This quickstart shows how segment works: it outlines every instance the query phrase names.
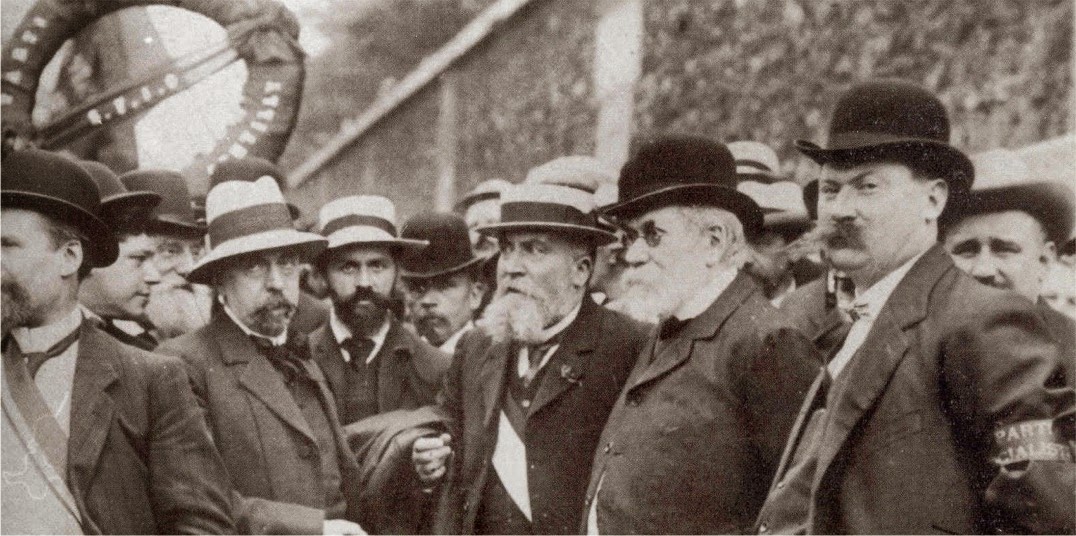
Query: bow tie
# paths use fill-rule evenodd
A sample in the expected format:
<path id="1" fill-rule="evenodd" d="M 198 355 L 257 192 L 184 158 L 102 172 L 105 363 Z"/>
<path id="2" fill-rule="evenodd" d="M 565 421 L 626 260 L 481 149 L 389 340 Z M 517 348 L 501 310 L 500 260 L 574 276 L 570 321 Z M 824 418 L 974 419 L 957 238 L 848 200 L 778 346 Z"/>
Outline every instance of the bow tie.
<path id="1" fill-rule="evenodd" d="M 849 317 L 853 323 L 859 320 L 870 316 L 868 304 L 864 303 L 854 302 L 853 303 L 840 307 L 840 310 Z"/>
<path id="2" fill-rule="evenodd" d="M 680 333 L 684 329 L 691 319 L 682 320 L 674 317 L 671 317 L 661 323 L 659 334 L 659 339 L 664 340 L 674 337 Z"/>
<path id="3" fill-rule="evenodd" d="M 304 362 L 308 357 L 304 344 L 298 334 L 290 334 L 286 343 L 275 347 L 270 340 L 259 336 L 249 336 L 259 353 L 266 357 L 274 367 L 284 376 L 285 380 L 289 382 L 297 378 L 308 378 Z"/>
<path id="4" fill-rule="evenodd" d="M 73 345 L 78 340 L 80 329 L 76 329 L 43 352 L 30 352 L 26 353 L 22 352 L 17 341 L 13 337 L 9 337 L 4 346 L 5 348 L 4 355 L 14 359 L 25 358 L 27 361 L 27 367 L 31 378 L 35 377 L 37 372 L 44 363 L 50 359 L 60 355 Z"/>
<path id="5" fill-rule="evenodd" d="M 350 364 L 354 367 L 364 366 L 375 346 L 375 342 L 371 338 L 365 337 L 356 338 L 354 337 L 347 337 L 341 343 L 341 347 L 348 352 L 350 359 Z"/>

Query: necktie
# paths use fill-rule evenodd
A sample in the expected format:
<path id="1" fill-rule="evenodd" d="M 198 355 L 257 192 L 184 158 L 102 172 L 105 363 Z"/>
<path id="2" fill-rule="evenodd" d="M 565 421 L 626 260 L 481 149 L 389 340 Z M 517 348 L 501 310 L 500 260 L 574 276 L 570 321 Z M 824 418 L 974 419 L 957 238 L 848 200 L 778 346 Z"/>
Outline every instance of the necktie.
<path id="1" fill-rule="evenodd" d="M 367 337 L 356 338 L 354 337 L 347 337 L 341 343 L 342 348 L 347 351 L 351 359 L 350 364 L 354 367 L 360 367 L 365 365 L 375 346 L 375 342 L 371 339 Z"/>
<path id="2" fill-rule="evenodd" d="M 284 377 L 287 383 L 299 378 L 308 377 L 304 364 L 305 356 L 302 343 L 298 341 L 298 337 L 289 336 L 289 340 L 284 344 L 275 347 L 271 341 L 263 337 L 251 336 L 252 340 L 260 353 L 266 357 L 270 362 Z"/>
<path id="3" fill-rule="evenodd" d="M 526 346 L 529 367 L 527 371 L 523 377 L 524 385 L 529 385 L 537 375 L 540 369 L 544 357 L 559 341 L 555 338 L 543 343 Z"/>
<path id="4" fill-rule="evenodd" d="M 35 352 L 23 353 L 20 348 L 17 341 L 13 340 L 8 341 L 6 345 L 7 351 L 5 355 L 9 354 L 13 357 L 20 356 L 26 359 L 26 365 L 31 378 L 35 378 L 37 372 L 44 363 L 50 359 L 62 354 L 78 340 L 80 330 L 76 329 L 49 348 L 43 352 Z"/>
<path id="5" fill-rule="evenodd" d="M 659 339 L 664 340 L 674 337 L 680 333 L 684 329 L 691 319 L 683 320 L 674 317 L 670 317 L 662 323 L 659 332 Z"/>

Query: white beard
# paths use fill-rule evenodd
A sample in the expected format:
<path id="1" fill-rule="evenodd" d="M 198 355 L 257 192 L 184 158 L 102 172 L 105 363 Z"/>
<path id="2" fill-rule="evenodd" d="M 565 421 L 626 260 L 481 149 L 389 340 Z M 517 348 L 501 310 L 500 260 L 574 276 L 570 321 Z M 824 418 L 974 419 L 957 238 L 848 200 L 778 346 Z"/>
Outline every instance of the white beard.
<path id="1" fill-rule="evenodd" d="M 152 291 L 145 312 L 147 318 L 157 330 L 157 335 L 161 340 L 178 336 L 198 329 L 208 323 L 212 304 L 212 294 L 208 287 L 193 284 L 192 289 L 181 287 L 160 288 L 156 286 Z"/>
<path id="2" fill-rule="evenodd" d="M 673 312 L 685 301 L 686 293 L 682 283 L 674 278 L 666 277 L 650 264 L 639 268 L 629 268 L 622 276 L 623 289 L 620 296 L 606 306 L 612 309 L 621 312 L 637 320 L 650 323 L 657 323 L 672 316 Z"/>
<path id="3" fill-rule="evenodd" d="M 544 342 L 541 337 L 545 322 L 546 315 L 538 301 L 533 298 L 520 294 L 510 293 L 496 296 L 485 309 L 481 319 L 476 322 L 476 326 L 480 328 L 498 342 L 515 341 L 525 344 L 536 344 Z"/>

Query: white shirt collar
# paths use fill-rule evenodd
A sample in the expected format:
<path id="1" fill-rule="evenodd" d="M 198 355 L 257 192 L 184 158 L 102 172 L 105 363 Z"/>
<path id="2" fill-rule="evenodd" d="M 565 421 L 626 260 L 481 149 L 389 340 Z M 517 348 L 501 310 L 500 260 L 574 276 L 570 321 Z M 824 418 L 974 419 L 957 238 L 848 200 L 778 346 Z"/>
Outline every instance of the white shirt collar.
<path id="1" fill-rule="evenodd" d="M 688 320 L 697 317 L 709 308 L 718 298 L 737 276 L 739 270 L 735 267 L 728 267 L 717 274 L 707 285 L 700 289 L 687 301 L 680 306 L 673 314 L 677 319 Z"/>
<path id="2" fill-rule="evenodd" d="M 474 328 L 474 321 L 468 321 L 464 326 L 442 343 L 439 347 L 439 349 L 451 355 L 453 355 L 460 339 L 469 331 Z"/>
<path id="3" fill-rule="evenodd" d="M 555 324 L 543 330 L 542 333 L 542 341 L 548 341 L 554 338 L 569 326 L 577 317 L 582 305 L 581 301 L 569 314 Z M 528 350 L 526 345 L 521 345 L 517 358 L 517 371 L 520 378 L 524 377 L 528 371 L 530 362 L 527 354 Z M 541 370 L 548 362 L 559 347 L 559 343 L 549 348 L 539 363 L 538 370 Z"/>
<path id="4" fill-rule="evenodd" d="M 338 316 L 334 308 L 330 308 L 329 326 L 333 336 L 338 346 L 346 339 L 353 336 L 352 331 L 343 322 Z M 371 363 L 378 354 L 385 343 L 389 329 L 391 324 L 389 314 L 386 314 L 385 319 L 378 331 L 369 337 L 374 343 L 374 347 L 364 362 L 367 364 Z M 351 359 L 350 353 L 345 349 L 340 346 L 340 350 L 345 362 L 350 363 Z"/>
<path id="5" fill-rule="evenodd" d="M 891 272 L 861 293 L 857 291 L 857 295 L 853 303 L 855 307 L 864 309 L 871 318 L 876 318 L 892 293 L 918 260 L 923 256 L 924 252 L 915 256 L 896 269 Z"/>
<path id="6" fill-rule="evenodd" d="M 277 336 L 273 337 L 268 336 L 255 332 L 245 325 L 233 312 L 223 298 L 223 296 L 218 296 L 218 300 L 226 314 L 232 319 L 246 335 L 267 340 L 275 347 L 281 346 L 285 344 L 287 340 L 287 330 Z"/>
<path id="7" fill-rule="evenodd" d="M 75 306 L 70 312 L 54 323 L 32 328 L 22 327 L 13 329 L 11 335 L 18 344 L 21 351 L 25 353 L 46 351 L 77 329 L 81 324 L 83 317 L 82 308 Z"/>

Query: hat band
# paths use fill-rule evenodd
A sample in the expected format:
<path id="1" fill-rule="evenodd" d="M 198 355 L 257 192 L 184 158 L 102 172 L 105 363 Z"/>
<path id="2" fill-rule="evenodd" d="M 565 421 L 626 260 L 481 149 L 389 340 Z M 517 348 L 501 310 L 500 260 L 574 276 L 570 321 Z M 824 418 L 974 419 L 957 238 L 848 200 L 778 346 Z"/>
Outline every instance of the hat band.
<path id="1" fill-rule="evenodd" d="M 554 203 L 534 202 L 508 202 L 501 205 L 501 223 L 553 223 L 570 224 L 582 226 L 595 226 L 595 219 L 589 215 L 571 206 Z"/>
<path id="2" fill-rule="evenodd" d="M 948 145 L 947 141 L 916 134 L 898 134 L 885 132 L 854 130 L 832 133 L 828 143 L 828 149 L 835 150 L 881 144 L 905 142 L 917 142 L 941 144 Z"/>
<path id="3" fill-rule="evenodd" d="M 247 207 L 222 214 L 208 223 L 208 233 L 210 248 L 215 247 L 227 241 L 263 232 L 286 229 L 294 229 L 287 205 L 283 203 L 270 203 Z"/>
<path id="4" fill-rule="evenodd" d="M 332 220 L 327 223 L 322 230 L 323 235 L 327 236 L 345 228 L 362 226 L 373 227 L 384 231 L 394 237 L 398 236 L 395 225 L 387 219 L 373 216 L 354 214 L 350 214 Z"/>
<path id="5" fill-rule="evenodd" d="M 746 159 L 740 159 L 735 161 L 735 165 L 738 167 L 742 166 L 745 167 L 756 169 L 760 171 L 772 173 L 774 171 L 769 166 L 758 161 Z"/>

